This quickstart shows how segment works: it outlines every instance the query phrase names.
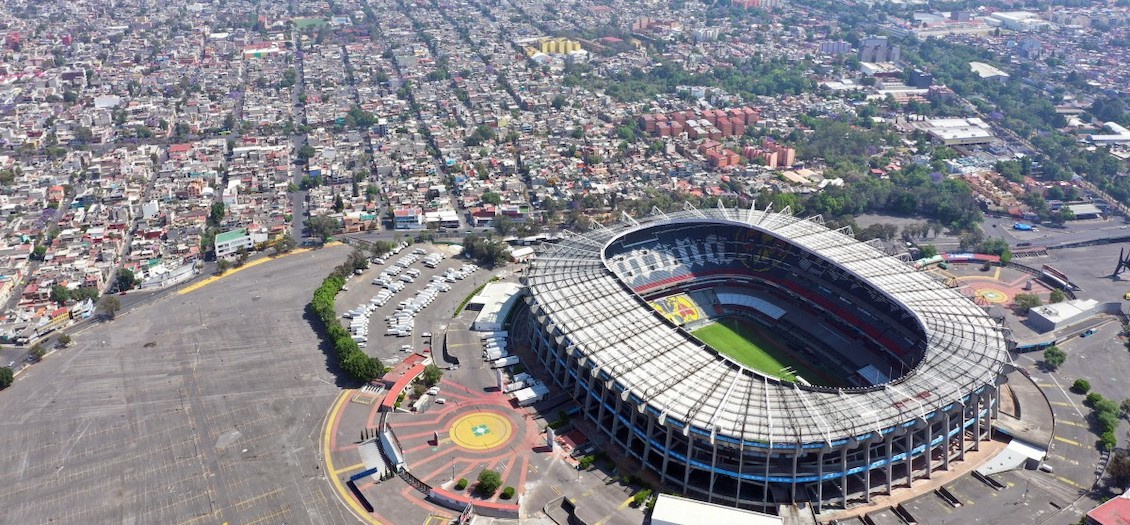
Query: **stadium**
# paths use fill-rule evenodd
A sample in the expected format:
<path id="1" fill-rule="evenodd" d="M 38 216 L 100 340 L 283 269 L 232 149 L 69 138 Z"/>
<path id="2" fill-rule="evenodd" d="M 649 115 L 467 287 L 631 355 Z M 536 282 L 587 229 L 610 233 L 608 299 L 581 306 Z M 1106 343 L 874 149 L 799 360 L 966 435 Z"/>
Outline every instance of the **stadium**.
<path id="1" fill-rule="evenodd" d="M 675 213 L 654 215 L 568 236 L 542 254 L 526 269 L 527 311 L 517 330 L 555 383 L 577 401 L 584 418 L 601 431 L 600 441 L 611 443 L 655 473 L 665 489 L 716 503 L 763 510 L 806 501 L 822 510 L 848 506 L 946 469 L 988 437 L 997 408 L 998 384 L 1009 353 L 1000 324 L 972 301 L 904 261 L 852 237 L 850 230 L 827 229 L 819 218 L 801 219 L 766 209 L 688 209 Z"/>

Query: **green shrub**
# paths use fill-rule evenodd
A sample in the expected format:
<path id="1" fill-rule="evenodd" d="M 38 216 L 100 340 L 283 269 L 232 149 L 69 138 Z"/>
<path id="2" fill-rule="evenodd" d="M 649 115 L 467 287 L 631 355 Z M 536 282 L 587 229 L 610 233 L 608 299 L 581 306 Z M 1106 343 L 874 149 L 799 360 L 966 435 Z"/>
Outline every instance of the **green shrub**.
<path id="1" fill-rule="evenodd" d="M 1085 402 L 1086 404 L 1093 407 L 1097 403 L 1103 400 L 1102 396 L 1096 392 L 1092 392 L 1086 395 Z"/>
<path id="2" fill-rule="evenodd" d="M 1117 415 L 1120 410 L 1120 405 L 1113 400 L 1105 399 L 1100 399 L 1091 404 L 1093 408 L 1096 412 L 1103 413 L 1109 413 Z"/>
<path id="3" fill-rule="evenodd" d="M 1117 440 L 1115 432 L 1112 429 L 1103 433 L 1100 438 L 1100 443 L 1103 449 L 1107 451 L 1112 451 L 1117 445 Z"/>
<path id="4" fill-rule="evenodd" d="M 635 493 L 632 498 L 632 503 L 634 507 L 639 507 L 649 500 L 653 492 L 651 489 L 644 489 Z"/>
<path id="5" fill-rule="evenodd" d="M 478 482 L 477 489 L 479 493 L 485 496 L 489 496 L 494 494 L 502 484 L 502 479 L 500 474 L 496 471 L 488 469 L 485 469 L 479 473 L 477 480 Z"/>
<path id="6" fill-rule="evenodd" d="M 513 497 L 515 493 L 515 489 L 510 486 L 506 486 L 503 490 L 501 494 L 501 499 L 509 500 Z"/>
<path id="7" fill-rule="evenodd" d="M 1072 390 L 1080 394 L 1087 394 L 1090 390 L 1091 387 L 1088 381 L 1084 379 L 1076 379 L 1072 386 Z"/>
<path id="8" fill-rule="evenodd" d="M 595 461 L 595 456 L 591 455 L 586 455 L 579 459 L 578 464 L 579 462 L 579 467 L 583 470 L 587 470 L 592 466 Z"/>
<path id="9" fill-rule="evenodd" d="M 457 490 L 463 490 L 468 486 L 469 482 L 466 478 L 460 478 L 457 482 L 455 486 L 456 491 Z"/>

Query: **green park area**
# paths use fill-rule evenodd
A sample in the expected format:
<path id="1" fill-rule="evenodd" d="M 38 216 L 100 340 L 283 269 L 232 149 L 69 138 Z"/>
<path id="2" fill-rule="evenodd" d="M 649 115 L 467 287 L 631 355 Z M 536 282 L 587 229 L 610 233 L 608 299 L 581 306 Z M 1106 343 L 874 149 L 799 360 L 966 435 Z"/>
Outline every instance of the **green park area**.
<path id="1" fill-rule="evenodd" d="M 300 30 L 305 29 L 311 27 L 316 27 L 324 25 L 328 23 L 326 20 L 319 18 L 294 18 L 293 21 L 296 28 Z"/>

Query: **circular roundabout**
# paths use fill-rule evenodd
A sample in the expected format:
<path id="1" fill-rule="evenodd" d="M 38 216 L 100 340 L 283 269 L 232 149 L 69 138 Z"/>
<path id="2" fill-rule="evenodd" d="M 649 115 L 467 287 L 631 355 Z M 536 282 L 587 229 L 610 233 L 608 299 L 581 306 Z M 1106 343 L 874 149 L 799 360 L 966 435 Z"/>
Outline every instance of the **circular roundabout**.
<path id="1" fill-rule="evenodd" d="M 509 419 L 500 413 L 487 411 L 481 411 L 460 416 L 452 422 L 449 429 L 449 435 L 452 442 L 459 447 L 471 451 L 486 451 L 505 445 L 513 434 L 513 426 Z"/>

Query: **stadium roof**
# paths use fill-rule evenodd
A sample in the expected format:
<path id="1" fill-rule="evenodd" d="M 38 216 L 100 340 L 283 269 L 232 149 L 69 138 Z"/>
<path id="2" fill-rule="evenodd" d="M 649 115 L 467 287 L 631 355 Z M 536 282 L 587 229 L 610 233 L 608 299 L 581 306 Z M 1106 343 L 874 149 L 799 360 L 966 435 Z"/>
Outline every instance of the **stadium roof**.
<path id="1" fill-rule="evenodd" d="M 826 229 L 821 223 L 765 210 L 693 209 L 605 227 L 566 239 L 536 259 L 528 270 L 526 280 L 532 300 L 531 311 L 544 324 L 553 324 L 556 342 L 569 344 L 568 352 L 587 362 L 648 410 L 674 428 L 732 442 L 740 438 L 752 446 L 838 445 L 848 438 L 886 432 L 962 400 L 969 393 L 995 383 L 1007 357 L 1006 344 L 998 323 L 972 301 L 928 275 L 843 232 Z M 924 328 L 927 340 L 926 355 L 912 372 L 881 386 L 851 389 L 806 386 L 780 381 L 742 366 L 698 342 L 658 316 L 605 265 L 603 252 L 608 243 L 630 231 L 667 222 L 691 223 L 706 221 L 725 223 L 767 232 L 832 262 L 867 281 L 912 312 Z"/>

